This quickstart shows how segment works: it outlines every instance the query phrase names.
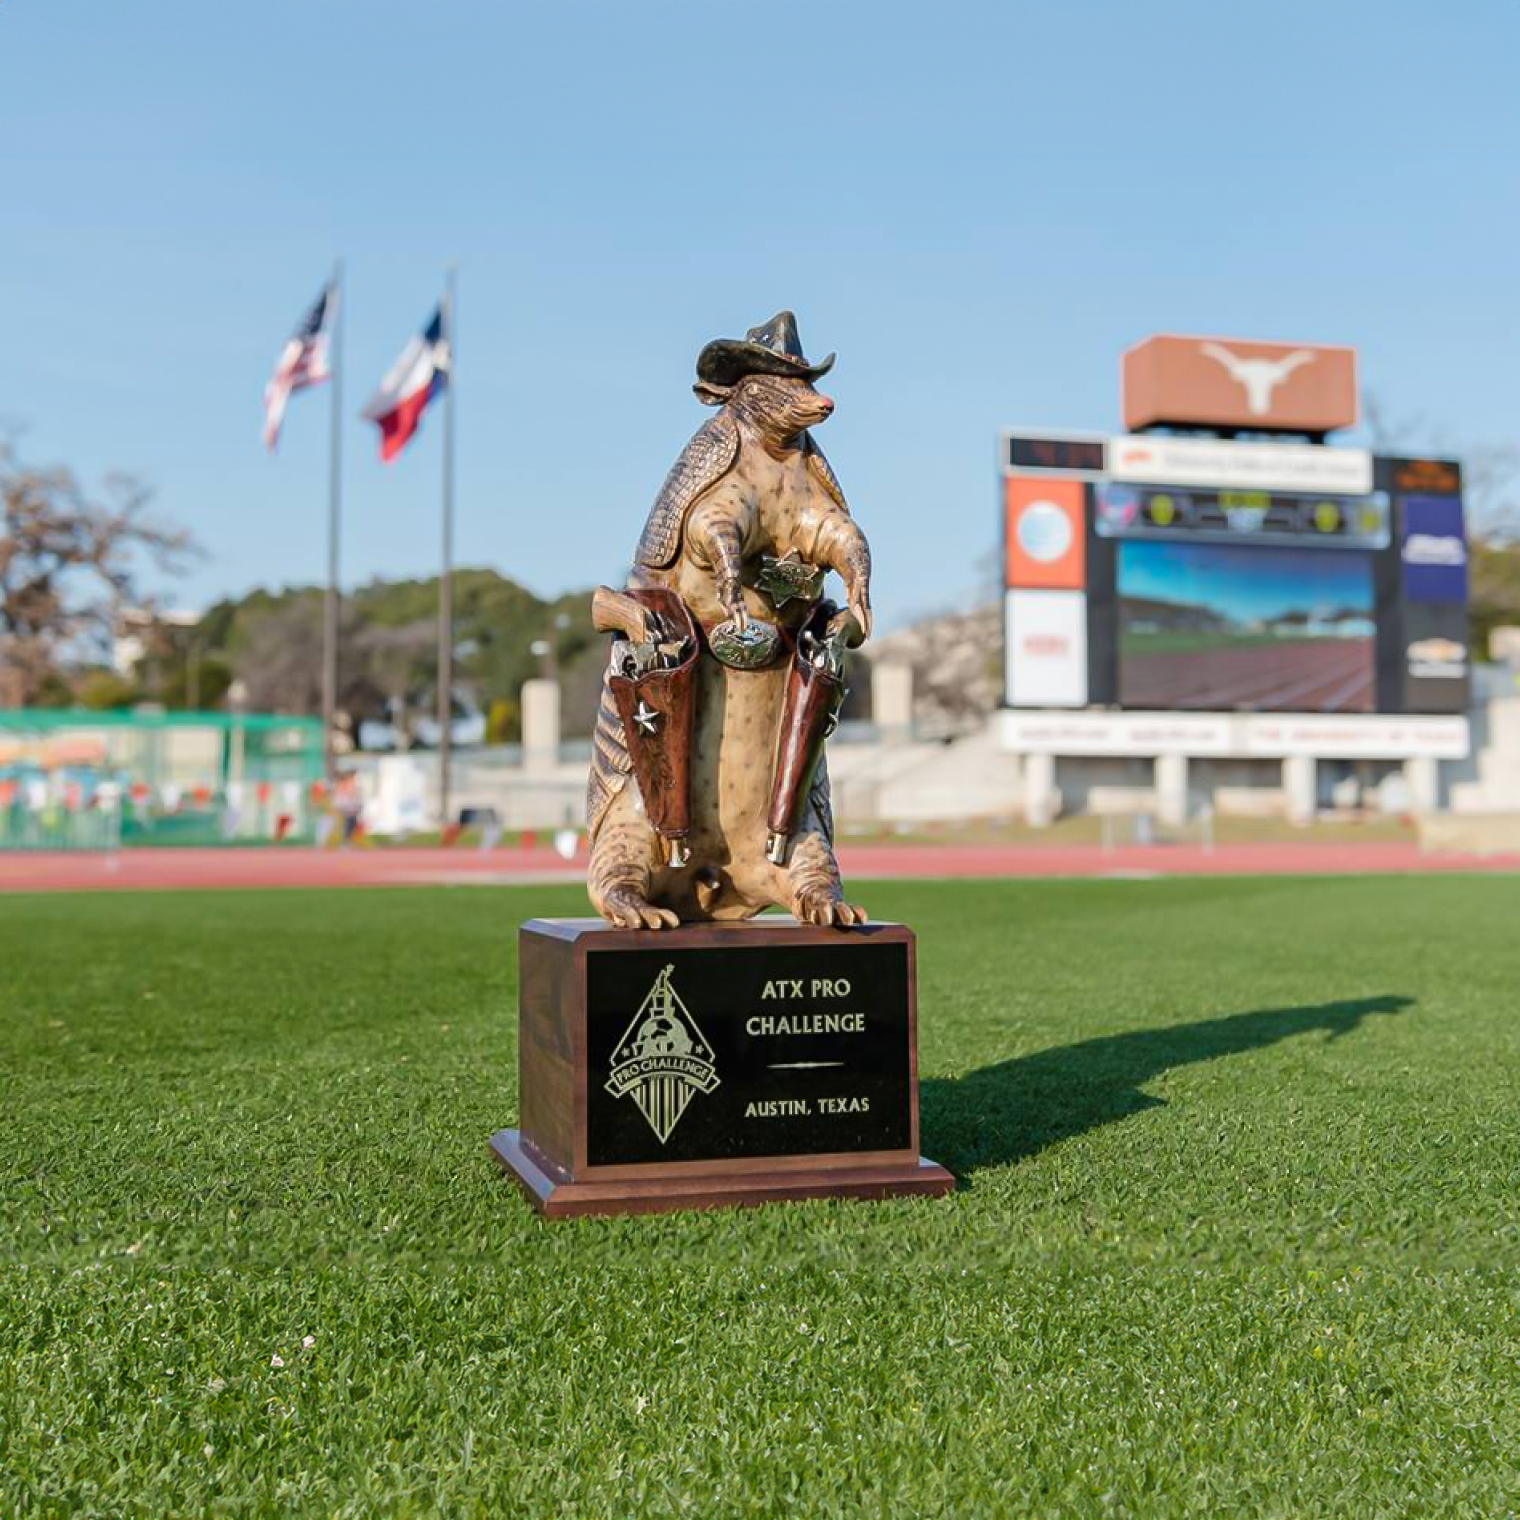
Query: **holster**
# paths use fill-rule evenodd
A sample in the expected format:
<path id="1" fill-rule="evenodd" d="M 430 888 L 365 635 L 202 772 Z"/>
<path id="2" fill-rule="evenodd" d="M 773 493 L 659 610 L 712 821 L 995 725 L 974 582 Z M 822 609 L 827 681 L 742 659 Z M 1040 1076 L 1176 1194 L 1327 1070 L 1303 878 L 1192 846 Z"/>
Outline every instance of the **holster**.
<path id="1" fill-rule="evenodd" d="M 679 666 L 655 668 L 631 676 L 615 670 L 608 675 L 608 686 L 622 724 L 625 740 L 647 815 L 656 832 L 669 843 L 669 862 L 679 867 L 690 857 L 685 841 L 690 831 L 689 782 L 690 750 L 694 735 L 698 661 L 701 647 L 696 626 L 682 599 L 670 590 L 656 588 L 627 590 L 624 594 L 659 614 L 667 627 L 686 639 L 686 650 Z"/>
<path id="2" fill-rule="evenodd" d="M 777 865 L 785 862 L 787 843 L 793 831 L 828 734 L 832 732 L 845 695 L 841 653 L 825 631 L 836 608 L 822 601 L 799 633 L 793 648 L 779 727 L 767 821 L 766 856 Z"/>

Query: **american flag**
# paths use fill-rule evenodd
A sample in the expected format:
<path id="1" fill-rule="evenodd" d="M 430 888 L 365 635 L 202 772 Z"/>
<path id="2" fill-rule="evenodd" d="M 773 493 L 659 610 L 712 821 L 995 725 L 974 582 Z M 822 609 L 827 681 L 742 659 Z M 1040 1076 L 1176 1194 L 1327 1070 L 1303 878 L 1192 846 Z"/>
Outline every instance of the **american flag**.
<path id="1" fill-rule="evenodd" d="M 297 326 L 284 348 L 264 393 L 265 415 L 263 439 L 267 449 L 274 450 L 289 397 L 293 392 L 330 379 L 329 355 L 331 323 L 337 304 L 337 291 L 329 282 Z"/>

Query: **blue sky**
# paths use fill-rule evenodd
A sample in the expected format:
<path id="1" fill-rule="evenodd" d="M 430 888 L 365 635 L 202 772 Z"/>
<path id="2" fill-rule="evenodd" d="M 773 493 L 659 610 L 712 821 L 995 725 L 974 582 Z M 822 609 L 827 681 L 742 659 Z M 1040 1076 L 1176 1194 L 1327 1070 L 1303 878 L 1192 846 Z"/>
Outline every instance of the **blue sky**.
<path id="1" fill-rule="evenodd" d="M 1119 545 L 1117 588 L 1121 596 L 1158 599 L 1180 604 L 1210 607 L 1242 622 L 1268 620 L 1290 611 L 1328 613 L 1345 607 L 1373 611 L 1372 562 L 1367 553 L 1335 549 L 1299 549 L 1129 541 Z"/>
<path id="2" fill-rule="evenodd" d="M 819 434 L 877 551 L 876 603 L 887 625 L 973 593 L 995 534 L 994 443 L 1001 425 L 1116 426 L 1118 352 L 1146 332 L 1166 330 L 1357 344 L 1365 378 L 1395 414 L 1423 419 L 1410 443 L 1508 442 L 1520 424 L 1520 114 L 1514 103 L 1520 8 L 1494 0 L 1432 6 L 1384 0 L 1001 4 L 788 3 L 261 0 L 260 5 L 11 1 L 0 7 L 0 114 L 6 233 L 0 241 L 0 415 L 25 425 L 27 454 L 96 472 L 126 466 L 155 483 L 161 515 L 192 527 L 210 552 L 174 598 L 195 605 L 225 592 L 322 576 L 327 400 L 296 397 L 277 460 L 259 449 L 260 392 L 282 342 L 338 253 L 349 265 L 344 578 L 431 573 L 437 563 L 438 427 L 385 469 L 357 409 L 436 299 L 445 263 L 459 264 L 458 555 L 550 592 L 620 575 L 665 470 L 704 415 L 688 391 L 698 347 L 793 306 L 808 349 L 841 354 L 827 385 L 840 410 Z"/>

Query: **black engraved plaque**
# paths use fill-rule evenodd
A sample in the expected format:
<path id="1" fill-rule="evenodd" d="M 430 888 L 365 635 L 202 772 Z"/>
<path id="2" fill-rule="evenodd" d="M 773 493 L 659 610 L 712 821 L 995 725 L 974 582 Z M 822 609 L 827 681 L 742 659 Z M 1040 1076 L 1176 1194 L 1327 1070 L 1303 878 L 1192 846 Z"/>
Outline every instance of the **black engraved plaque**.
<path id="1" fill-rule="evenodd" d="M 708 949 L 671 948 L 652 935 L 650 949 L 587 949 L 586 960 L 587 1161 L 592 1166 L 907 1149 L 912 1143 L 908 949 L 905 943 L 842 939 L 836 944 L 728 946 Z"/>

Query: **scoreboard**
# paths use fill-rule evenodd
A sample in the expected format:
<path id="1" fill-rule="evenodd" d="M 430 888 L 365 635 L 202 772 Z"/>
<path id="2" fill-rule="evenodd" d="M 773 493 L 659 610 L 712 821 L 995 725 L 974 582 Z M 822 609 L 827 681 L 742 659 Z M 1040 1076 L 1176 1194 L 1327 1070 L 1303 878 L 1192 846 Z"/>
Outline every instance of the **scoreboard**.
<path id="1" fill-rule="evenodd" d="M 1005 705 L 1026 708 L 1120 707 L 1154 710 L 1459 714 L 1468 704 L 1467 560 L 1460 467 L 1454 461 L 1374 456 L 1363 450 L 1311 444 L 1141 434 L 1116 437 L 1009 432 L 1001 444 Z"/>
<path id="2" fill-rule="evenodd" d="M 1389 538 L 1389 501 L 1385 492 L 1343 498 L 1248 489 L 1217 488 L 1210 490 L 1130 485 L 1106 480 L 1094 488 L 1095 528 L 1100 536 L 1118 538 L 1188 539 L 1192 541 L 1240 542 L 1245 535 L 1291 538 L 1333 536 L 1345 547 L 1385 548 Z"/>

